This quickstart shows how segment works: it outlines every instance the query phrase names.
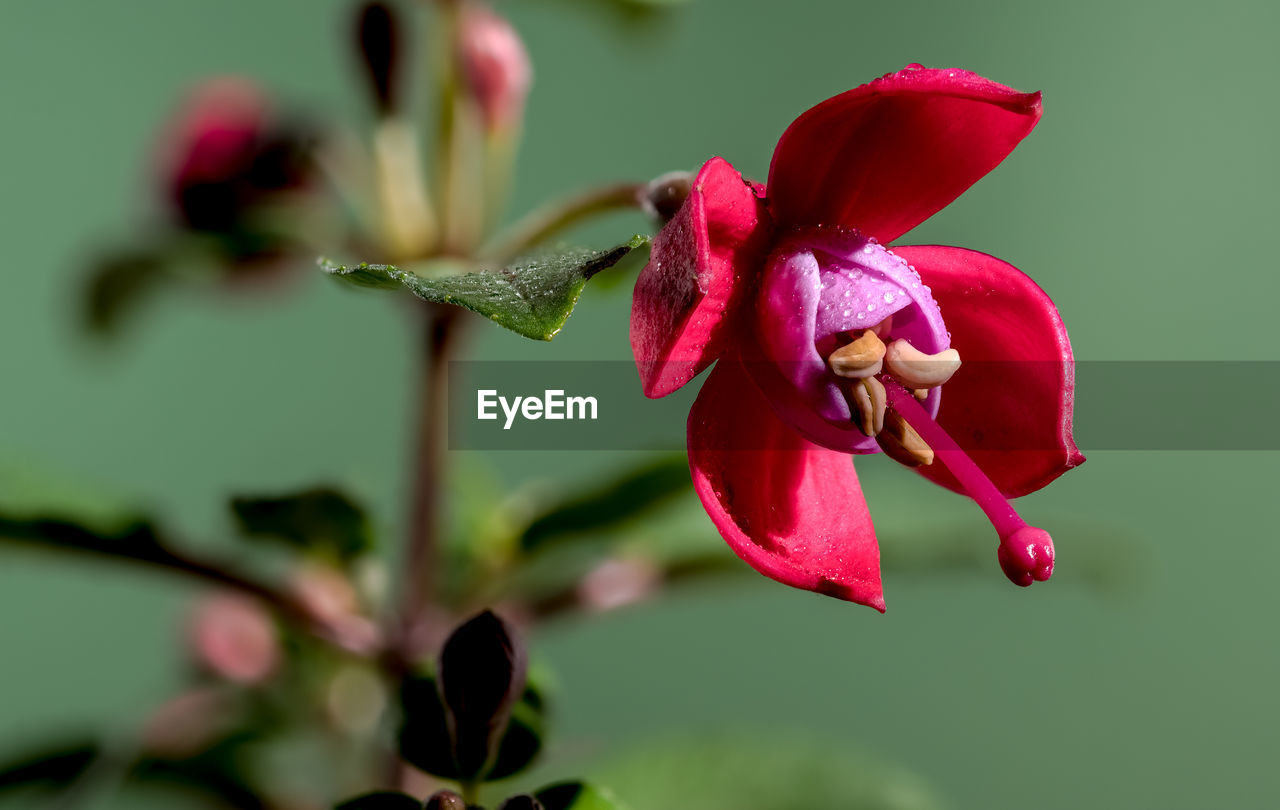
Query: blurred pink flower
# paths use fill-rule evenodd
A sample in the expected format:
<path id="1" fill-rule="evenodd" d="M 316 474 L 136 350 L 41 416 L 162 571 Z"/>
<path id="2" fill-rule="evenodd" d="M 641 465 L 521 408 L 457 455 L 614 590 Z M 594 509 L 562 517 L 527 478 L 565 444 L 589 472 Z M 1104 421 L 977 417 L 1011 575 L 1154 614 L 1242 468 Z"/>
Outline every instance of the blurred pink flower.
<path id="1" fill-rule="evenodd" d="M 251 79 L 227 76 L 207 80 L 190 91 L 177 115 L 164 132 L 160 146 L 159 165 L 165 196 L 182 222 L 193 229 L 218 232 L 231 231 L 242 225 L 247 210 L 273 193 L 301 186 L 305 179 L 305 140 L 292 125 L 279 121 L 267 93 Z"/>
<path id="2" fill-rule="evenodd" d="M 1083 460 L 1070 436 L 1074 381 L 1070 343 L 1054 304 L 1036 284 L 1009 264 L 982 253 L 953 247 L 883 247 L 938 211 L 993 168 L 1034 128 L 1042 112 L 1039 93 L 1022 93 L 966 71 L 926 69 L 913 65 L 821 103 L 793 122 L 775 147 L 767 188 L 747 181 L 718 157 L 704 165 L 683 208 L 655 239 L 650 261 L 636 282 L 630 336 L 644 391 L 650 397 L 666 396 L 718 360 L 691 411 L 688 424 L 689 459 L 695 488 L 714 523 L 736 553 L 759 571 L 783 583 L 884 609 L 878 546 L 850 455 L 885 451 L 936 483 L 971 496 L 1000 534 L 999 561 L 1009 578 L 1021 586 L 1051 576 L 1054 554 L 1049 534 L 1025 524 L 1006 500 L 1038 489 Z M 843 346 L 858 361 L 844 368 L 831 356 Z"/>
<path id="3" fill-rule="evenodd" d="M 188 625 L 188 642 L 196 661 L 218 676 L 236 683 L 251 685 L 265 681 L 277 670 L 281 662 L 281 652 L 276 625 L 265 607 L 257 600 L 237 593 L 225 592 L 209 596 L 200 601 L 193 612 Z"/>

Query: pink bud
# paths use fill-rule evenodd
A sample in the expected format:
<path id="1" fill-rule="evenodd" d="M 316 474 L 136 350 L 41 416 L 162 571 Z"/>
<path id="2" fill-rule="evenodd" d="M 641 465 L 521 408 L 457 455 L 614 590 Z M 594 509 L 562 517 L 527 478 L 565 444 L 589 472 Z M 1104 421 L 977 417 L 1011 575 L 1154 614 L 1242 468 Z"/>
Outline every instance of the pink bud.
<path id="1" fill-rule="evenodd" d="M 486 128 L 489 132 L 508 130 L 518 125 L 523 115 L 525 100 L 532 82 L 532 68 L 522 40 L 508 21 L 491 10 L 483 7 L 472 7 L 463 12 L 459 42 L 461 67 L 470 94 L 478 104 Z"/>
<path id="2" fill-rule="evenodd" d="M 644 558 L 610 558 L 597 566 L 578 584 L 578 597 L 586 608 L 593 611 L 604 612 L 640 602 L 652 595 L 661 584 L 662 574 L 655 564 Z"/>
<path id="3" fill-rule="evenodd" d="M 268 678 L 279 666 L 281 654 L 274 622 L 266 610 L 257 600 L 235 593 L 220 593 L 206 598 L 196 606 L 188 626 L 188 639 L 194 656 L 199 663 L 221 677 L 234 682 L 248 685 L 260 683 Z"/>
<path id="4" fill-rule="evenodd" d="M 179 759 L 194 756 L 216 741 L 234 718 L 235 703 L 232 695 L 220 687 L 207 687 L 179 694 L 158 707 L 145 722 L 142 733 L 142 740 L 147 750 L 168 758 Z"/>

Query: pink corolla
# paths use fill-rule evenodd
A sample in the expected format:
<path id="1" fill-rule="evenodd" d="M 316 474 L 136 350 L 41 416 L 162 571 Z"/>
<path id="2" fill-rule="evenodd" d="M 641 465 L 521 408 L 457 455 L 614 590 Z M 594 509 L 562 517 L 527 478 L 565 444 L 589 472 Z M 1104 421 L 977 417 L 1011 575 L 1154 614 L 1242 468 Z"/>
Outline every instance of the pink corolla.
<path id="1" fill-rule="evenodd" d="M 683 207 L 654 239 L 651 259 L 635 284 L 630 339 L 646 396 L 665 397 L 715 362 L 688 418 L 688 450 L 694 488 L 719 531 L 742 559 L 774 580 L 884 610 L 877 540 L 850 456 L 882 452 L 933 482 L 973 498 L 999 534 L 998 561 L 1009 579 L 1022 586 L 1050 578 L 1055 557 L 1050 535 L 1023 522 L 1008 500 L 1035 491 L 1084 460 L 1071 437 L 1074 378 L 1070 341 L 1054 304 L 1036 284 L 1014 267 L 989 255 L 952 246 L 886 246 L 953 200 L 993 168 L 1037 125 L 1041 112 L 1040 93 L 1021 93 L 966 71 L 911 66 L 818 104 L 794 121 L 778 142 L 765 186 L 746 181 L 722 158 L 704 164 Z"/>

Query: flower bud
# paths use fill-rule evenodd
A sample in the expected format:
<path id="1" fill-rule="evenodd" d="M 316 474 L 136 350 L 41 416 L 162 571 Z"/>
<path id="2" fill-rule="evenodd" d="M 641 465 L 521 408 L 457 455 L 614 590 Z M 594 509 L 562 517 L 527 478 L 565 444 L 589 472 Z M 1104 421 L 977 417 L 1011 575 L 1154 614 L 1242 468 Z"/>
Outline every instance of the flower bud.
<path id="1" fill-rule="evenodd" d="M 169 700 L 156 709 L 145 722 L 141 736 L 142 743 L 148 752 L 170 759 L 181 759 L 193 756 L 212 745 L 234 720 L 234 697 L 222 687 L 210 688 L 206 687 L 181 694 Z"/>
<path id="2" fill-rule="evenodd" d="M 464 9 L 460 30 L 459 53 L 460 65 L 469 93 L 478 105 L 486 130 L 491 133 L 511 130 L 518 126 L 523 116 L 524 105 L 532 80 L 532 68 L 522 40 L 507 20 L 487 8 L 477 6 Z"/>
<path id="3" fill-rule="evenodd" d="M 366 2 L 359 9 L 357 27 L 359 52 L 378 111 L 383 116 L 390 114 L 396 106 L 399 81 L 399 59 L 400 41 L 398 20 L 391 5 L 381 2 Z"/>
<path id="4" fill-rule="evenodd" d="M 274 622 L 266 610 L 257 600 L 235 593 L 220 593 L 204 599 L 196 608 L 189 623 L 188 638 L 193 656 L 203 666 L 224 679 L 246 685 L 258 684 L 270 677 L 279 666 L 281 654 Z"/>
<path id="5" fill-rule="evenodd" d="M 440 695 L 447 710 L 449 728 L 452 736 L 454 757 L 461 776 L 466 779 L 482 775 L 490 768 L 497 754 L 499 744 L 508 725 L 512 709 L 524 689 L 527 669 L 527 653 L 522 642 L 506 622 L 490 611 L 484 611 L 457 628 L 445 643 L 439 657 L 438 672 Z"/>
<path id="6" fill-rule="evenodd" d="M 693 173 L 685 171 L 672 171 L 657 177 L 649 183 L 641 201 L 642 210 L 654 221 L 664 225 L 674 218 L 690 194 L 694 177 Z"/>
<path id="7" fill-rule="evenodd" d="M 221 77 L 206 81 L 193 91 L 164 135 L 160 156 L 161 176 L 166 196 L 181 221 L 192 229 L 210 232 L 227 232 L 237 229 L 247 209 L 271 193 L 300 185 L 305 180 L 307 139 L 294 127 L 273 122 L 268 96 L 256 83 L 241 77 Z"/>
<path id="8" fill-rule="evenodd" d="M 442 790 L 430 796 L 427 800 L 424 806 L 424 810 L 466 810 L 467 806 L 464 800 L 458 795 L 450 791 Z"/>

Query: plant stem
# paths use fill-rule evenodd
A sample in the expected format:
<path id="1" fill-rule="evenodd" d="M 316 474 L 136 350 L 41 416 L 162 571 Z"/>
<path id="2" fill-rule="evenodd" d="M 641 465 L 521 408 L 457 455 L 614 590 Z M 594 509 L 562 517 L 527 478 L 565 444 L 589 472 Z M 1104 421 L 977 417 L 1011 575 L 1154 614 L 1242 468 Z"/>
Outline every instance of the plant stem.
<path id="1" fill-rule="evenodd" d="M 597 214 L 637 207 L 648 185 L 623 183 L 588 190 L 563 200 L 553 202 L 535 210 L 516 223 L 491 246 L 482 251 L 482 257 L 504 263 L 571 226 Z"/>
<path id="2" fill-rule="evenodd" d="M 431 605 L 435 596 L 440 521 L 439 508 L 444 448 L 447 438 L 447 388 L 448 362 L 456 342 L 459 310 L 452 306 L 429 304 L 422 307 L 421 372 L 416 443 L 413 461 L 413 487 L 408 525 L 409 537 L 405 563 L 395 649 L 402 666 L 409 666 L 420 653 L 420 627 L 425 609 Z"/>

